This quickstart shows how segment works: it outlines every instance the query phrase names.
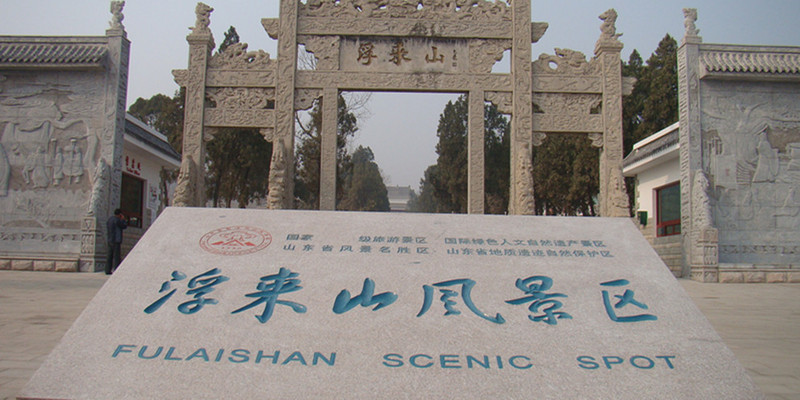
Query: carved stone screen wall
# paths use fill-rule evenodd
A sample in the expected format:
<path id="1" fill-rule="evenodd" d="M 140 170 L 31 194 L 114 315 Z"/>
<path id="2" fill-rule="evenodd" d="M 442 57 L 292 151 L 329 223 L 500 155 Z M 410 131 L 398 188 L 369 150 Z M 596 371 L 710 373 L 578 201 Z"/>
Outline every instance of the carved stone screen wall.
<path id="1" fill-rule="evenodd" d="M 690 271 L 693 279 L 704 281 L 742 282 L 785 281 L 800 278 L 800 111 L 800 48 L 703 44 L 695 25 L 696 11 L 689 9 L 687 13 L 687 31 L 678 54 L 680 115 L 681 222 L 684 247 L 684 276 Z"/>
<path id="2" fill-rule="evenodd" d="M 121 20 L 121 5 L 117 11 L 112 7 L 112 27 L 101 37 L 34 37 L 0 36 L 0 182 L 0 268 L 82 271 L 98 271 L 105 265 L 106 243 L 103 224 L 119 200 L 129 45 Z"/>
<path id="3" fill-rule="evenodd" d="M 293 203 L 294 145 L 294 112 L 310 108 L 316 98 L 322 101 L 322 138 L 320 184 L 320 209 L 335 210 L 337 98 L 341 91 L 447 92 L 467 93 L 469 101 L 468 146 L 468 212 L 484 213 L 483 108 L 486 100 L 498 106 L 501 112 L 511 115 L 511 180 L 509 213 L 533 214 L 531 151 L 548 134 L 586 134 L 600 150 L 600 214 L 606 216 L 628 216 L 628 209 L 621 169 L 622 153 L 622 94 L 633 85 L 621 77 L 620 53 L 623 46 L 615 29 L 616 13 L 613 9 L 602 14 L 601 34 L 590 62 L 581 52 L 558 48 L 555 55 L 542 55 L 532 63 L 531 46 L 545 33 L 547 23 L 531 23 L 531 0 L 499 1 L 475 0 L 460 6 L 450 1 L 412 2 L 357 2 L 350 0 L 280 0 L 280 18 L 262 18 L 262 24 L 271 38 L 279 40 L 277 60 L 262 51 L 247 51 L 247 44 L 238 44 L 212 56 L 215 43 L 208 26 L 213 8 L 198 2 L 196 23 L 187 39 L 190 53 L 188 69 L 173 71 L 177 82 L 186 89 L 186 99 L 182 165 L 174 204 L 199 207 L 205 204 L 203 164 L 205 156 L 204 142 L 212 137 L 215 127 L 256 127 L 273 146 L 269 188 L 270 208 L 291 208 Z M 315 70 L 297 70 L 297 54 L 300 43 L 317 58 Z M 510 49 L 511 57 L 510 73 L 492 73 L 492 67 Z"/>

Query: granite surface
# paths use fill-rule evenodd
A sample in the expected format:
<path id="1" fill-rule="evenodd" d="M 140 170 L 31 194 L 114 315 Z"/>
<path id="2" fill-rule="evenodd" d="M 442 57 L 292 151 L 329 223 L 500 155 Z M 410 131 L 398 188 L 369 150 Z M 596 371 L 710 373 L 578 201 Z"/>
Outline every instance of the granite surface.
<path id="1" fill-rule="evenodd" d="M 701 398 L 749 399 L 762 397 L 739 363 L 629 219 L 458 215 L 436 215 L 167 208 L 85 310 L 22 392 L 22 398 L 457 398 Z"/>

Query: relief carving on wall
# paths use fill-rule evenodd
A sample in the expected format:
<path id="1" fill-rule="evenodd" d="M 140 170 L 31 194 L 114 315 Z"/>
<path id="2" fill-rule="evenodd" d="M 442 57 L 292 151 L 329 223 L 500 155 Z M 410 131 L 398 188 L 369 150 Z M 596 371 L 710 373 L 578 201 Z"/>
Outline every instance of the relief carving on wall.
<path id="1" fill-rule="evenodd" d="M 703 166 L 713 189 L 709 192 L 711 196 L 716 226 L 721 229 L 737 230 L 739 237 L 752 237 L 748 240 L 763 240 L 761 232 L 773 230 L 796 232 L 800 225 L 800 206 L 796 198 L 796 188 L 800 183 L 800 111 L 797 107 L 796 97 L 756 94 L 740 88 L 726 90 L 722 85 L 713 84 L 704 95 L 703 115 L 705 119 L 703 134 Z M 720 242 L 730 246 L 729 237 L 722 234 Z"/>
<path id="2" fill-rule="evenodd" d="M 511 9 L 504 1 L 472 0 L 433 0 L 419 1 L 397 0 L 371 0 L 367 1 L 353 0 L 307 0 L 305 4 L 300 3 L 300 16 L 317 17 L 342 17 L 346 16 L 357 18 L 400 18 L 423 19 L 453 19 L 467 21 L 511 21 Z"/>
<path id="3" fill-rule="evenodd" d="M 603 118 L 597 111 L 602 99 L 601 95 L 581 93 L 533 93 L 533 104 L 537 111 L 534 115 L 533 132 L 595 133 L 603 132 Z"/>
<path id="4" fill-rule="evenodd" d="M 22 184 L 16 186 L 16 190 L 31 189 L 42 189 L 55 186 L 79 184 L 85 173 L 84 161 L 86 149 L 93 157 L 97 139 L 86 132 L 86 125 L 81 119 L 65 123 L 54 121 L 45 121 L 38 123 L 29 123 L 7 122 L 1 139 L 11 151 L 10 155 L 3 150 L 0 173 L 0 186 L 7 192 L 13 180 L 12 170 L 18 169 Z M 7 179 L 1 178 L 8 175 Z"/>

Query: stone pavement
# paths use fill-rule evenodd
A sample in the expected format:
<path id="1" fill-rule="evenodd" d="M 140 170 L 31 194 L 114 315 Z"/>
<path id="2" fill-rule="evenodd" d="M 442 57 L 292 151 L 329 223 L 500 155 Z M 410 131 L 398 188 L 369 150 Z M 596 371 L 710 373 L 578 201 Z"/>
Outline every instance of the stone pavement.
<path id="1" fill-rule="evenodd" d="M 686 280 L 679 281 L 769 399 L 800 399 L 800 284 L 703 284 Z M 0 270 L 0 399 L 13 399 L 108 277 L 101 273 L 58 273 Z"/>

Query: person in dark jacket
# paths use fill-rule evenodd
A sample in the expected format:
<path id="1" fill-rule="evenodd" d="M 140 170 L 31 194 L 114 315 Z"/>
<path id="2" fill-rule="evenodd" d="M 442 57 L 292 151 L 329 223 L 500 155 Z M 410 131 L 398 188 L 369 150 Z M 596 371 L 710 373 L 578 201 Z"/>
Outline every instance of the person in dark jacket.
<path id="1" fill-rule="evenodd" d="M 114 210 L 114 214 L 107 221 L 106 225 L 107 229 L 108 255 L 105 272 L 108 276 L 117 268 L 120 263 L 121 255 L 122 231 L 127 228 L 127 220 L 120 208 Z"/>

